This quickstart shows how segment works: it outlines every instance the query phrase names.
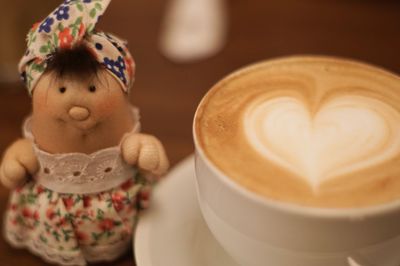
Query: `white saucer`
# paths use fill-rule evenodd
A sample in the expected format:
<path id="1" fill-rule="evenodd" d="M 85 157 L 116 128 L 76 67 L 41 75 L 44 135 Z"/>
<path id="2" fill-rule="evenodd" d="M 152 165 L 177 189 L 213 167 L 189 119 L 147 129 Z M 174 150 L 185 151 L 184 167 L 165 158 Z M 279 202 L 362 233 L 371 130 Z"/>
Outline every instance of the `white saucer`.
<path id="1" fill-rule="evenodd" d="M 134 242 L 134 252 L 136 259 L 137 266 L 239 266 L 223 249 L 211 234 L 201 214 L 198 204 L 195 186 L 194 157 L 190 156 L 177 165 L 156 187 L 153 193 L 151 208 L 142 214 L 137 227 Z"/>

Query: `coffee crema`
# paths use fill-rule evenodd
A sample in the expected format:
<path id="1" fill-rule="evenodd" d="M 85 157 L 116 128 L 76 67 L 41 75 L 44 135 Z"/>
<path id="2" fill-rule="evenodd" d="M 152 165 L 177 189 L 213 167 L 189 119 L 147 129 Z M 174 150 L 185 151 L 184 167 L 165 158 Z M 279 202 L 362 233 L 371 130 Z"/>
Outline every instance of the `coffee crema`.
<path id="1" fill-rule="evenodd" d="M 400 198 L 400 78 L 390 72 L 365 64 L 337 58 L 307 56 L 278 59 L 257 64 L 241 70 L 227 77 L 212 88 L 202 101 L 197 111 L 195 119 L 195 132 L 197 140 L 208 158 L 223 172 L 234 181 L 245 188 L 267 198 L 307 206 L 337 208 L 362 207 L 389 202 Z"/>

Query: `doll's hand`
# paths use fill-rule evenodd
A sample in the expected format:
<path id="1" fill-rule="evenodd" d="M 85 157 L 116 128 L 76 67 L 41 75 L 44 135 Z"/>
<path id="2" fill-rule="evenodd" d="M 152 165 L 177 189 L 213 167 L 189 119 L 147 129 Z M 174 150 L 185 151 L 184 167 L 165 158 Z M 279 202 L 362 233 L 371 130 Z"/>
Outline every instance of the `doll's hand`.
<path id="1" fill-rule="evenodd" d="M 26 139 L 22 139 L 13 143 L 8 149 L 5 153 L 0 168 L 0 180 L 3 185 L 8 188 L 12 189 L 24 183 L 29 175 L 33 175 L 37 172 L 39 168 L 39 164 L 33 150 L 32 144 L 30 140 Z"/>
<path id="2" fill-rule="evenodd" d="M 126 137 L 122 144 L 122 154 L 124 159 L 128 164 L 133 165 L 137 165 L 139 168 L 157 176 L 160 176 L 166 173 L 169 167 L 169 162 L 167 157 L 163 146 L 159 140 L 153 136 L 143 134 L 133 133 Z"/>

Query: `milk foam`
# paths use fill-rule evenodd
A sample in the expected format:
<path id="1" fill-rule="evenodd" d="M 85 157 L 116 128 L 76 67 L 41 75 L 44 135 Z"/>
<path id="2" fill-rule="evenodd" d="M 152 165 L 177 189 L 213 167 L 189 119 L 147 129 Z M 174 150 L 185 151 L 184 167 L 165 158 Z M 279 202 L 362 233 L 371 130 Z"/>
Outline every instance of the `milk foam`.
<path id="1" fill-rule="evenodd" d="M 328 208 L 345 208 L 364 207 L 388 203 L 400 198 L 400 77 L 384 70 L 354 61 L 326 57 L 300 56 L 267 61 L 239 70 L 215 85 L 206 95 L 196 112 L 194 128 L 198 146 L 203 150 L 206 157 L 231 180 L 247 190 L 264 198 L 306 206 Z"/>
<path id="2" fill-rule="evenodd" d="M 243 117 L 244 130 L 249 142 L 253 148 L 267 160 L 271 161 L 306 181 L 317 193 L 321 184 L 325 181 L 382 163 L 394 157 L 400 153 L 400 114 L 391 106 L 379 100 L 370 97 L 358 95 L 341 95 L 327 101 L 320 106 L 316 112 L 312 113 L 306 103 L 297 98 L 284 96 L 275 98 L 255 101 L 249 105 Z"/>

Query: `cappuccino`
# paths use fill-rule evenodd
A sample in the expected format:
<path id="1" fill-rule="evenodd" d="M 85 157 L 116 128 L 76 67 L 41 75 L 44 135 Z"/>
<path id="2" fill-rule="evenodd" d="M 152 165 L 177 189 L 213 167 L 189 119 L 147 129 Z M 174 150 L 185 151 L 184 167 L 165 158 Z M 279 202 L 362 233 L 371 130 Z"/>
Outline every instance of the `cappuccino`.
<path id="1" fill-rule="evenodd" d="M 400 198 L 400 78 L 390 72 L 368 65 L 348 60 L 325 57 L 293 57 L 269 61 L 245 68 L 227 77 L 212 88 L 201 103 L 195 117 L 195 133 L 201 147 L 210 161 L 230 179 L 246 189 L 266 198 L 307 206 L 331 208 L 341 208 L 362 207 L 386 203 Z"/>

